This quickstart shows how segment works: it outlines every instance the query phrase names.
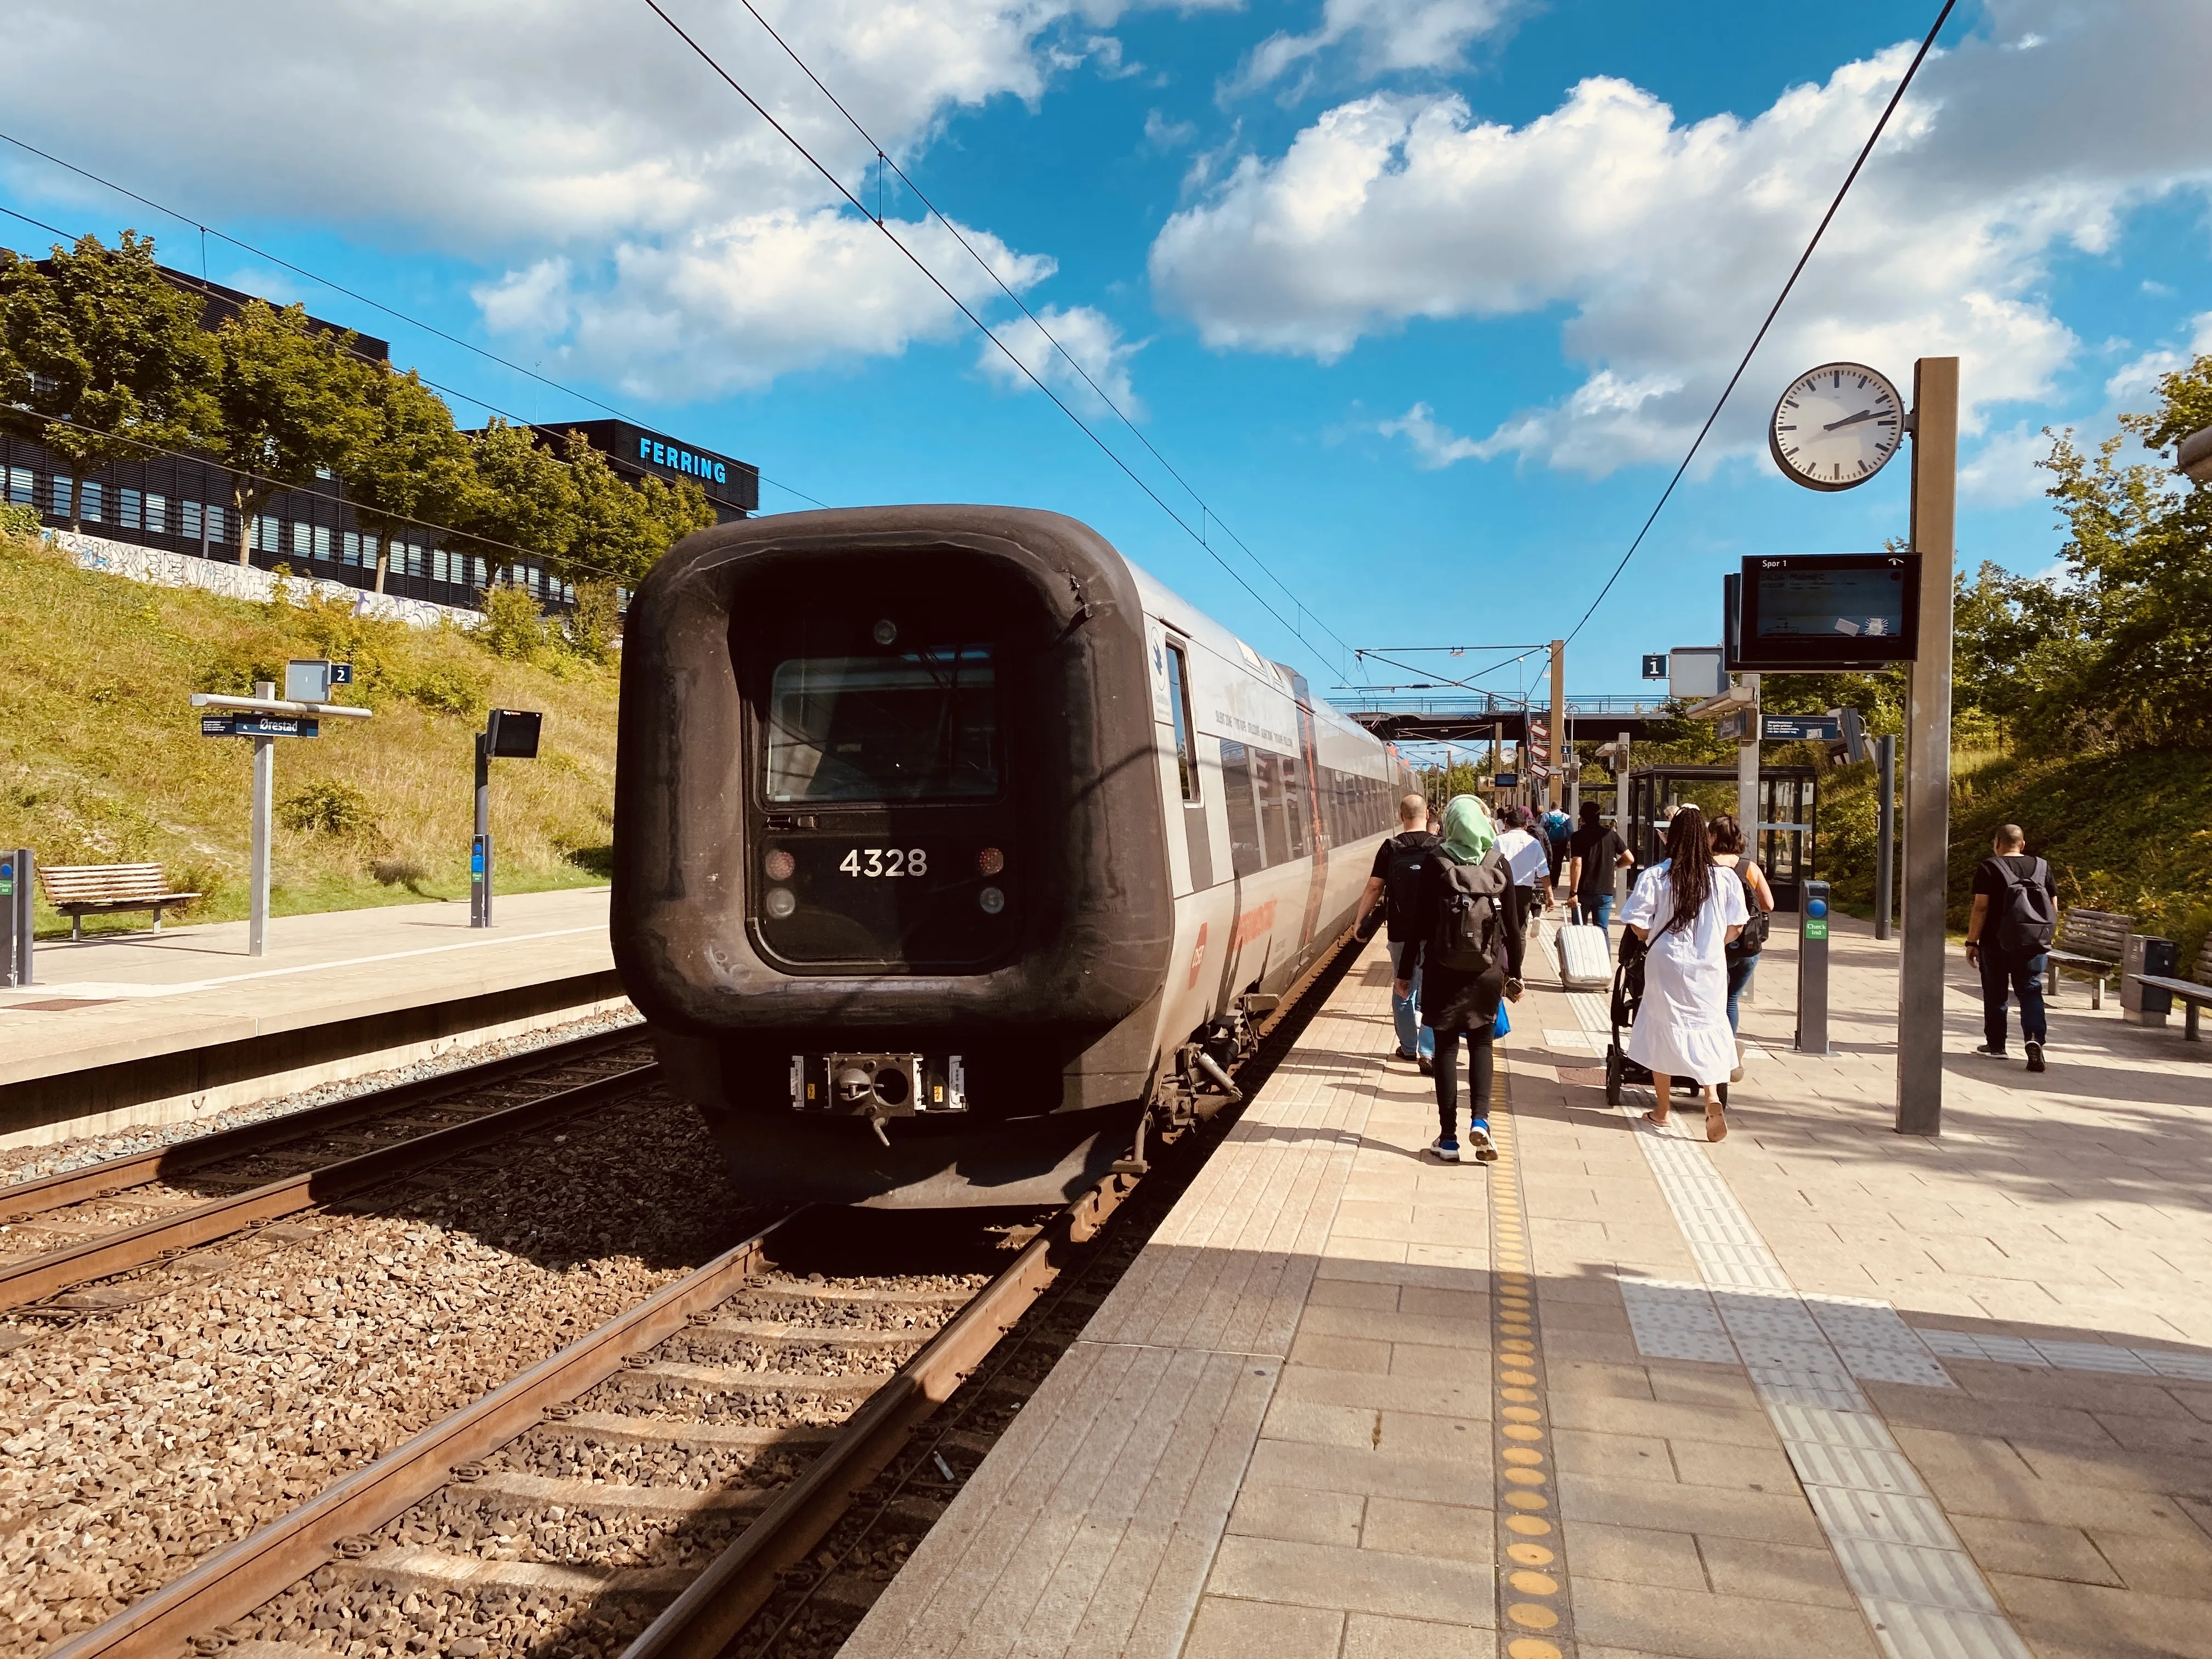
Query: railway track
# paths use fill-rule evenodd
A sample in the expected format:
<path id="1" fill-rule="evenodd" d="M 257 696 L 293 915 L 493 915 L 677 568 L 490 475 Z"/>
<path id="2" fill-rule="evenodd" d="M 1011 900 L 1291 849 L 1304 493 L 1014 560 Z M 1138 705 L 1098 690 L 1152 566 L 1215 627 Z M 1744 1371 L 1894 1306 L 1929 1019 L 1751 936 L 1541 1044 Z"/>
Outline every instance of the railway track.
<path id="1" fill-rule="evenodd" d="M 236 1648 L 254 1659 L 304 1659 L 428 1648 L 459 1654 L 665 1658 L 720 1654 L 765 1607 L 775 1636 L 810 1620 L 856 1620 L 912 1540 L 927 1528 L 969 1469 L 1104 1291 L 1096 1269 L 1135 1253 L 1090 1248 L 1139 1179 L 1125 1169 L 1036 1225 L 1000 1271 L 983 1274 L 972 1221 L 945 1271 L 858 1275 L 835 1270 L 860 1243 L 851 1216 L 808 1210 L 780 1219 L 54 1652 L 61 1659 L 220 1653 Z M 1281 1027 L 1306 1005 L 1287 998 L 1237 1078 L 1248 1093 L 1288 1045 Z M 1202 1158 L 1194 1138 L 1172 1149 L 1150 1194 L 1159 1211 Z M 957 1395 L 964 1403 L 913 1450 L 915 1429 Z M 911 1226 L 895 1247 L 914 1255 Z"/>
<path id="2" fill-rule="evenodd" d="M 68 1291 L 176 1256 L 244 1229 L 284 1218 L 520 1135 L 647 1087 L 659 1075 L 656 1064 L 623 1058 L 641 1045 L 634 1031 L 591 1036 L 259 1122 L 0 1189 L 0 1309 L 70 1314 L 94 1311 L 129 1297 L 127 1291 Z"/>

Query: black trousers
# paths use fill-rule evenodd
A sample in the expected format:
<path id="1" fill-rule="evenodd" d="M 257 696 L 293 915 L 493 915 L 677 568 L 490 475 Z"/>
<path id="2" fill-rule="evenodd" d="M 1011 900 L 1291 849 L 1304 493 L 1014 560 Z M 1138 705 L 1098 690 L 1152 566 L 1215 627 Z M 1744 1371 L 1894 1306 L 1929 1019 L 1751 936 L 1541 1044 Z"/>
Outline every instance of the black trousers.
<path id="1" fill-rule="evenodd" d="M 1441 1133 L 1456 1139 L 1459 1050 L 1463 1034 L 1468 1048 L 1468 1091 L 1470 1121 L 1486 1127 L 1492 1090 L 1494 1060 L 1492 1028 L 1486 1024 L 1479 1030 L 1441 1030 L 1435 1031 L 1436 1048 L 1433 1062 L 1433 1074 Z"/>

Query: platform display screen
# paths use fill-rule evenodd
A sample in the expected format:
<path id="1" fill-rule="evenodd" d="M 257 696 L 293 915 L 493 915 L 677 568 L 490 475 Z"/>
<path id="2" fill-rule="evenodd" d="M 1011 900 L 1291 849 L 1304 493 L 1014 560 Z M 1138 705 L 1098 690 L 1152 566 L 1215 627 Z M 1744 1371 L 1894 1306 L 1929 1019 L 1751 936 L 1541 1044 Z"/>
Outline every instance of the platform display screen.
<path id="1" fill-rule="evenodd" d="M 1917 653 L 1920 556 L 1912 553 L 1747 556 L 1735 592 L 1729 623 L 1730 667 L 1774 672 L 1861 668 L 1913 660 Z"/>

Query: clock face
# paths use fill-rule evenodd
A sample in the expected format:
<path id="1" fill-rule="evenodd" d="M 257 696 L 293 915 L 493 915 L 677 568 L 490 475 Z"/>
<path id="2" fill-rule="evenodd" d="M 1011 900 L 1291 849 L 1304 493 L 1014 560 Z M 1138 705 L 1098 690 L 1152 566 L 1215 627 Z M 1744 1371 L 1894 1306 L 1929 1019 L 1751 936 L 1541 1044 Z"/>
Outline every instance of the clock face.
<path id="1" fill-rule="evenodd" d="M 1792 481 L 1824 492 L 1846 489 L 1872 478 L 1898 452 L 1903 439 L 1903 409 L 1895 387 L 1876 370 L 1853 363 L 1828 363 L 1795 380 L 1776 406 L 1770 425 L 1770 450 L 1777 464 Z"/>

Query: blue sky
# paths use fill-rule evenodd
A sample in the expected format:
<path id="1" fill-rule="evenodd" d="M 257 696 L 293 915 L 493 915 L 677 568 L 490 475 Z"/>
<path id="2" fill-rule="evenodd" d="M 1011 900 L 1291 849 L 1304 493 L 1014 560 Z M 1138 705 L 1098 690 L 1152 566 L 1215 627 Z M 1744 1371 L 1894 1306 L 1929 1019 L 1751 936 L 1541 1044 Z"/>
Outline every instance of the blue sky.
<path id="1" fill-rule="evenodd" d="M 1934 14 L 1928 0 L 1840 8 L 1662 7 L 1635 0 L 1324 0 L 1153 7 L 1116 0 L 755 0 L 856 114 L 1127 408 L 1152 442 L 1293 595 L 1228 546 L 1227 562 L 1308 637 L 1297 640 L 1041 396 L 1010 375 L 956 313 L 646 9 L 549 3 L 526 31 L 490 4 L 293 9 L 224 0 L 184 16 L 150 0 L 27 0 L 1 82 L 6 131 L 559 379 L 831 505 L 939 499 L 1018 502 L 1072 513 L 1257 645 L 1334 685 L 1352 647 L 1536 641 L 1571 629 L 1643 520 Z M 1905 528 L 1905 465 L 1844 495 L 1814 495 L 1778 477 L 1759 440 L 1772 399 L 1796 371 L 1833 357 L 1868 360 L 1907 386 L 1915 354 L 1960 354 L 1969 406 L 1961 559 L 2046 569 L 2061 542 L 2030 465 L 2046 423 L 2103 433 L 2160 371 L 2212 344 L 2206 210 L 2212 142 L 2197 112 L 2212 56 L 2212 9 L 2191 0 L 1967 0 L 1696 467 L 1569 659 L 1578 692 L 1635 690 L 1638 654 L 1717 639 L 1719 575 L 1746 552 L 1868 550 Z M 530 419 L 599 412 L 213 240 L 209 273 L 392 338 L 396 360 Z M 735 0 L 664 3 L 855 190 L 872 198 L 873 158 Z M 176 264 L 198 265 L 198 233 L 19 154 L 0 159 L 0 203 L 72 229 L 152 229 Z M 886 216 L 995 325 L 1014 310 L 896 189 Z M 1188 522 L 1199 507 L 1084 388 L 1036 356 L 1046 377 Z M 772 484 L 769 510 L 805 505 Z"/>

